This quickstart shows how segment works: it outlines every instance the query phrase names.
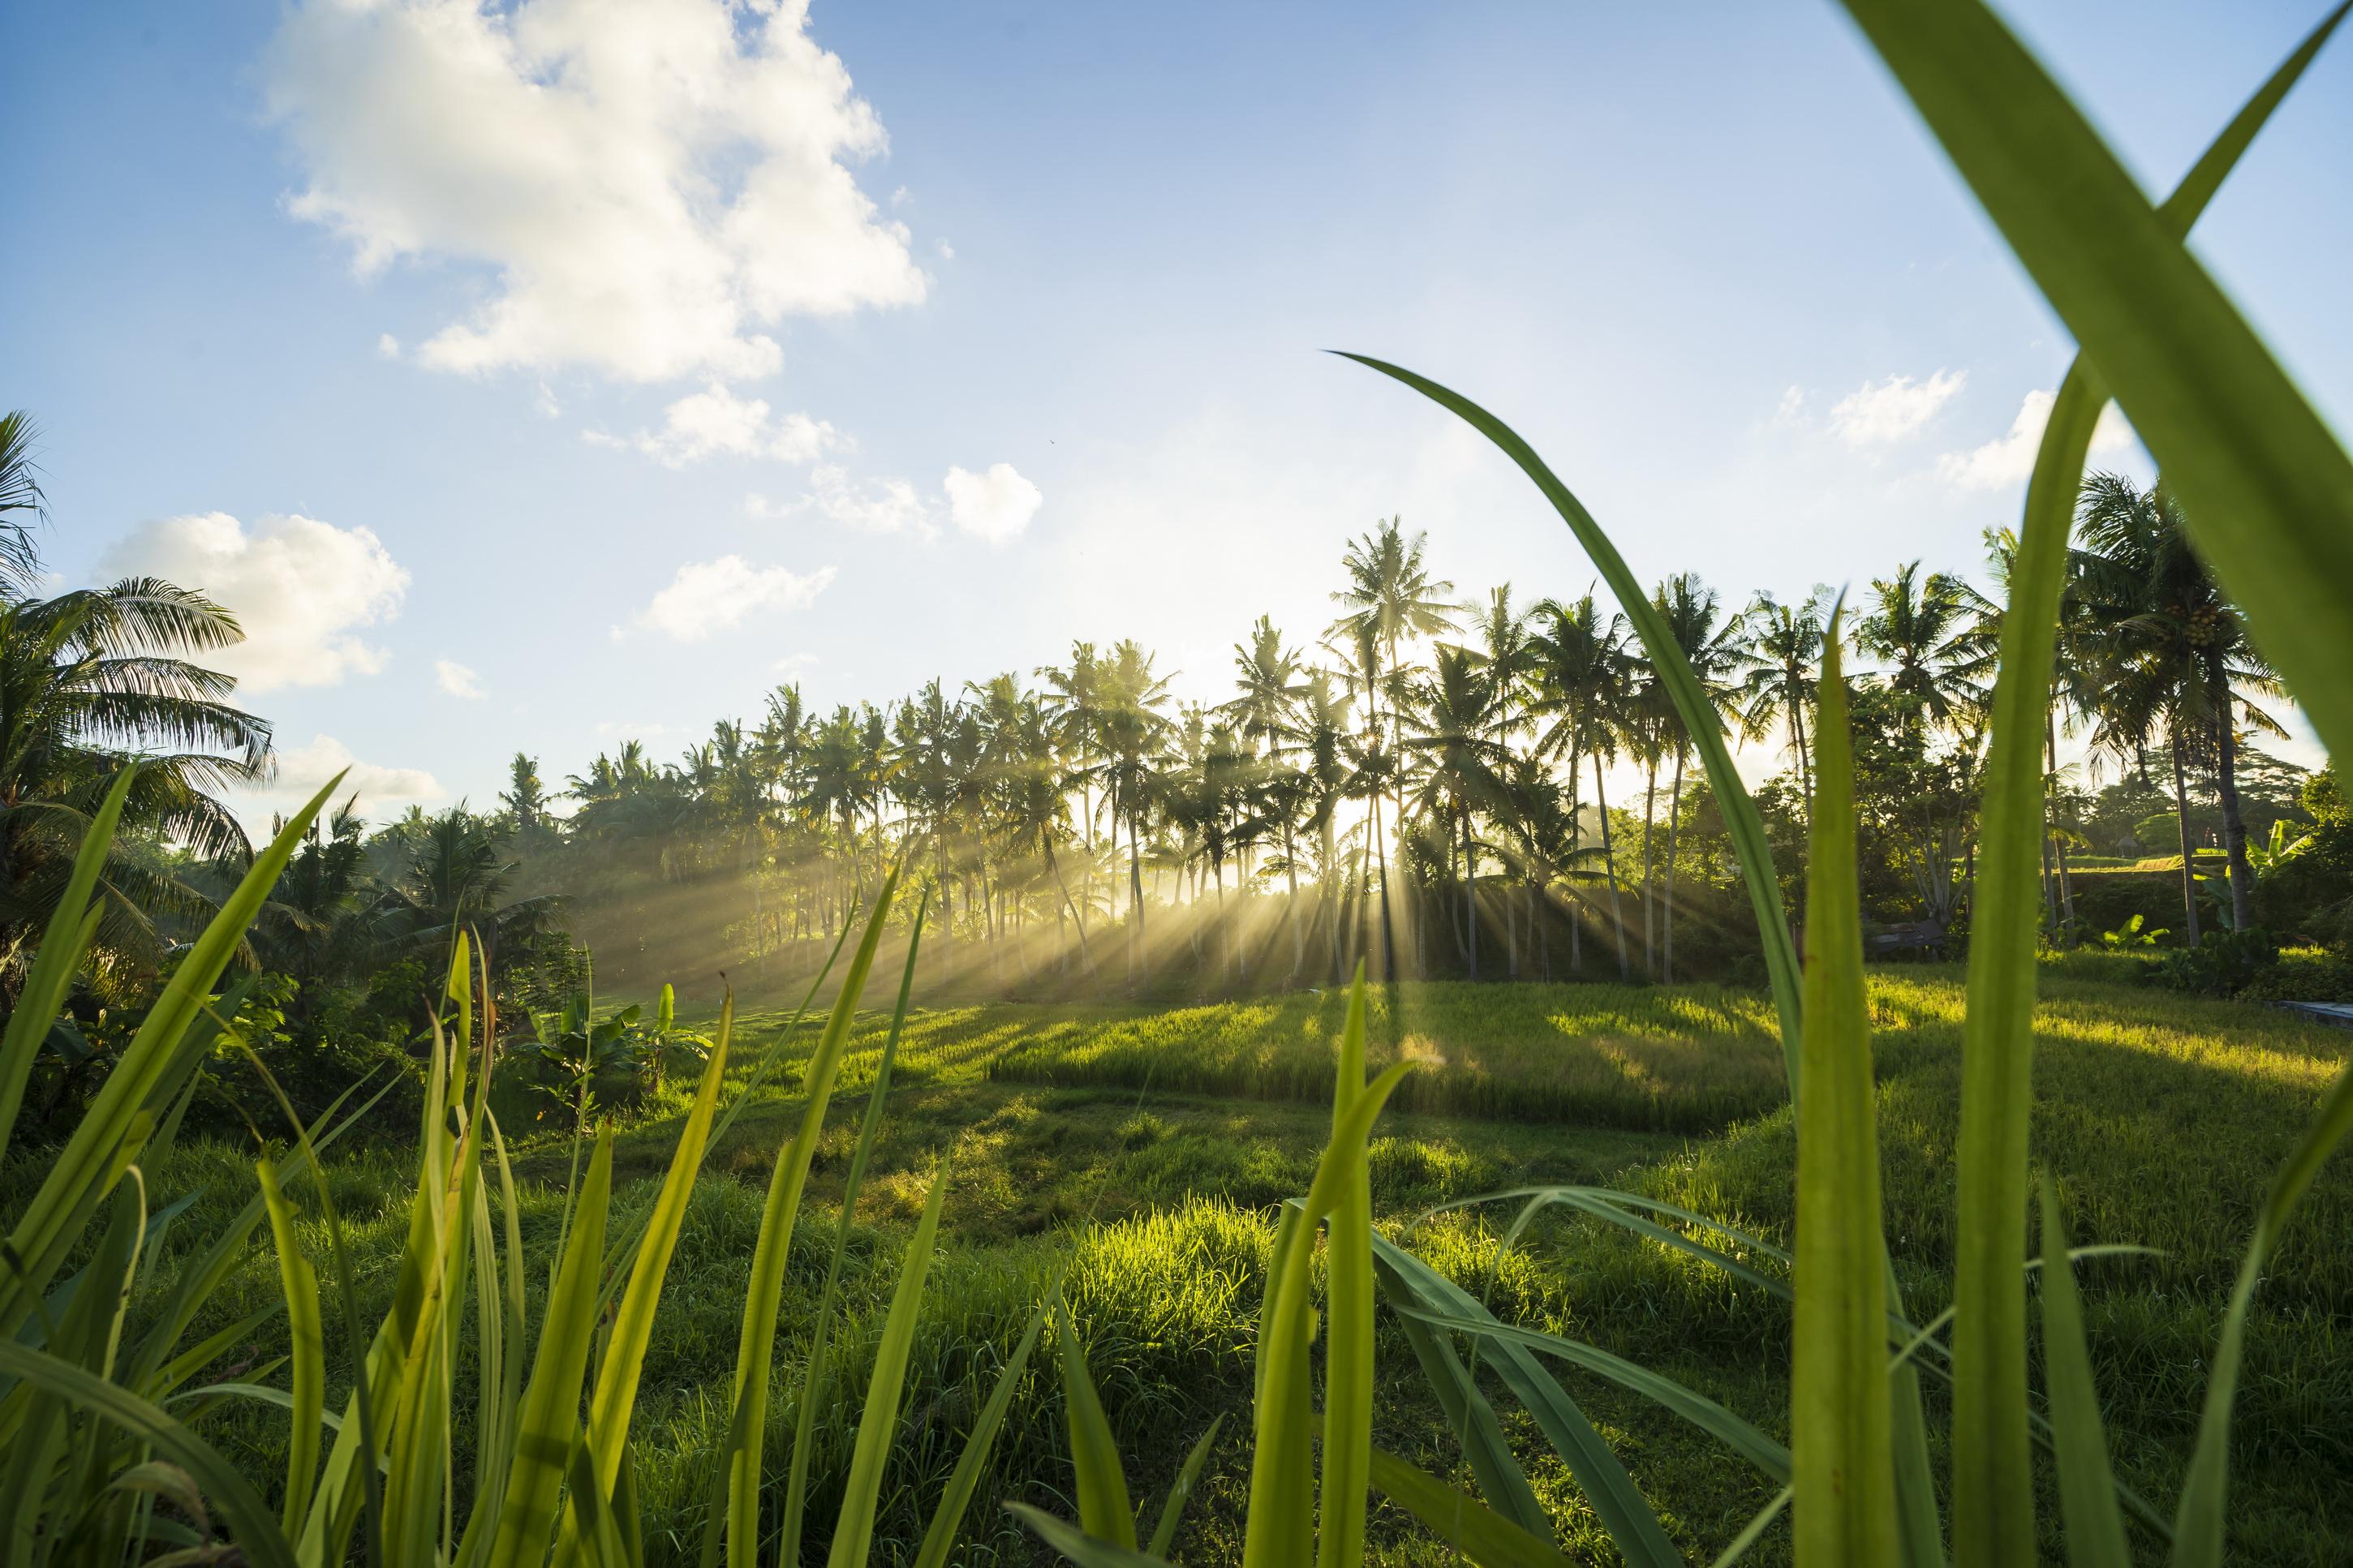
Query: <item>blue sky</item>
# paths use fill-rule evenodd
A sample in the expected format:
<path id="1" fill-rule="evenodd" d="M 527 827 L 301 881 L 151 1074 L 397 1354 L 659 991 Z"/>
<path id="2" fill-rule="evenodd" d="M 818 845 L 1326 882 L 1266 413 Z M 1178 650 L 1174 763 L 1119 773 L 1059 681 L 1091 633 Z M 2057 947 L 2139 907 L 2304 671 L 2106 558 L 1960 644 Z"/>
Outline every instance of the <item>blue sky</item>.
<path id="1" fill-rule="evenodd" d="M 216 590 L 253 627 L 247 700 L 278 723 L 286 778 L 262 811 L 351 758 L 376 811 L 491 795 L 518 747 L 556 780 L 629 734 L 667 757 L 786 678 L 827 705 L 1059 660 L 1073 637 L 1145 639 L 1190 694 L 1222 694 L 1232 644 L 1264 612 L 1303 641 L 1323 626 L 1344 540 L 1399 511 L 1464 592 L 1577 593 L 1593 574 L 1525 482 L 1436 409 L 1318 349 L 1350 347 L 1400 361 L 1472 394 L 1514 423 L 1582 495 L 1646 577 L 1693 566 L 1733 600 L 1881 575 L 1903 559 L 1974 569 L 1980 530 L 2015 519 L 2037 392 L 2054 386 L 2071 347 L 1838 13 L 1827 4 L 1191 6 L 819 5 L 805 18 L 699 0 L 395 5 L 13 6 L 0 113 L 18 173 L 0 314 L 13 374 L 0 398 L 43 422 L 51 566 L 68 582 L 153 567 Z M 2340 42 L 2310 73 L 2200 226 L 2195 243 L 2340 430 L 2353 404 L 2352 217 L 2340 158 L 2353 133 L 2353 54 Z M 2037 2 L 2008 11 L 2152 188 L 2164 189 L 2315 17 L 2316 4 Z M 2097 461 L 2139 461 L 2121 429 Z"/>

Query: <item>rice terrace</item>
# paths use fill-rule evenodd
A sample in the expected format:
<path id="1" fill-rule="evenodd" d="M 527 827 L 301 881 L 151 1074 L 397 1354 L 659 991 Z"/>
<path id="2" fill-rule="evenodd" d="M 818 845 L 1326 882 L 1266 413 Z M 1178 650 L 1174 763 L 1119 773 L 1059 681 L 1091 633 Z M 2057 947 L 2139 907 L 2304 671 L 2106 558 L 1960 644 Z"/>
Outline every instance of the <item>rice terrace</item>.
<path id="1" fill-rule="evenodd" d="M 2353 738 L 2353 308 L 2342 287 L 2353 89 L 2336 8 L 1863 0 L 1776 7 L 846 7 L 801 0 L 241 0 L 13 13 L 5 107 L 29 208 L 1 306 L 16 352 L 0 461 L 0 1563 L 47 1568 L 1289 1564 L 2327 1564 L 2353 1563 L 2353 804 L 2332 760 Z"/>

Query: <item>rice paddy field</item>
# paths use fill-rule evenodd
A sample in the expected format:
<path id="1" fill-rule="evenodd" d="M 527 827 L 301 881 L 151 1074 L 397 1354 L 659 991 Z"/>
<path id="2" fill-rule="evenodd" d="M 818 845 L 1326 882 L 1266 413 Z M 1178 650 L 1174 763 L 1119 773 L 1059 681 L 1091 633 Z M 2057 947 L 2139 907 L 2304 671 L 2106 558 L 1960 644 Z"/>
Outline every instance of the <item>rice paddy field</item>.
<path id="1" fill-rule="evenodd" d="M 819 1421 L 812 1519 L 829 1520 L 898 1259 L 939 1162 L 953 1160 L 942 1256 L 933 1264 L 902 1417 L 883 1489 L 875 1561 L 904 1561 L 997 1369 L 1058 1267 L 1139 1500 L 1155 1498 L 1211 1419 L 1228 1416 L 1178 1540 L 1189 1564 L 1239 1559 L 1254 1321 L 1278 1204 L 1303 1191 L 1328 1128 L 1337 995 L 1307 994 L 1175 1010 L 998 1004 L 916 1013 L 909 1022 L 848 1268 L 851 1315 Z M 1375 1058 L 1419 1064 L 1375 1133 L 1371 1188 L 1380 1227 L 1485 1299 L 1501 1318 L 1581 1337 L 1682 1380 L 1776 1435 L 1786 1435 L 1788 1306 L 1688 1256 L 1580 1219 L 1542 1218 L 1507 1253 L 1502 1206 L 1424 1215 L 1434 1205 L 1532 1183 L 1604 1182 L 1671 1200 L 1786 1243 L 1792 1217 L 1793 1133 L 1767 999 L 1736 990 L 1404 984 L 1378 999 L 1371 1019 Z M 2263 1189 L 2353 1043 L 2348 1033 L 2249 1005 L 2195 1002 L 2130 984 L 2132 961 L 2095 958 L 2047 969 L 2037 1019 L 2035 1159 L 2056 1181 L 2078 1244 L 2139 1242 L 2158 1253 L 2085 1266 L 2089 1331 L 2122 1480 L 2169 1499 L 2191 1441 L 2205 1360 Z M 2353 1561 L 2353 1162 L 2324 1171 L 2259 1299 L 2239 1415 L 2232 1526 L 2234 1561 L 2316 1564 Z M 649 1560 L 695 1562 L 729 1406 L 733 1347 L 765 1180 L 800 1103 L 789 1064 L 712 1151 L 693 1196 L 647 1362 L 636 1441 Z M 1957 968 L 1879 970 L 1872 985 L 1889 1240 L 1914 1314 L 1939 1309 L 1949 1276 L 1962 985 Z M 1742 1461 L 1663 1413 L 1572 1368 L 1561 1378 L 1626 1459 L 1686 1555 L 1708 1562 L 1774 1489 Z M 791 1251 L 767 1453 L 778 1482 L 842 1180 L 885 1019 L 862 1018 Z M 1042 1563 L 1047 1553 L 997 1505 L 1023 1500 L 1068 1514 L 1071 1475 L 1057 1387 L 1041 1357 L 998 1444 L 957 1561 Z M 387 1300 L 415 1166 L 396 1144 L 337 1155 L 331 1163 L 369 1312 Z M 1461 1464 L 1408 1348 L 1384 1316 L 1376 1442 L 1442 1474 Z M 202 1142 L 179 1149 L 150 1190 L 201 1194 L 148 1279 L 169 1280 L 171 1248 L 192 1247 L 250 1192 L 247 1152 Z M 516 1150 L 527 1251 L 552 1247 L 574 1162 L 567 1131 L 521 1129 Z M 684 1108 L 676 1087 L 634 1112 L 616 1148 L 617 1213 L 649 1205 Z M 1575 1487 L 1510 1403 L 1498 1403 L 1572 1561 L 1617 1560 Z M 284 1417 L 231 1403 L 204 1415 L 204 1430 L 269 1474 Z M 1377 1499 L 1370 1555 L 1393 1564 L 1452 1561 L 1448 1550 Z M 270 1303 L 277 1275 L 260 1249 L 197 1326 L 200 1334 Z M 786 1027 L 782 1013 L 740 1016 L 742 1060 Z M 1786 1524 L 1761 1544 L 1762 1561 L 1787 1560 Z M 22 1162 L 4 1175 L 12 1193 L 36 1176 Z"/>

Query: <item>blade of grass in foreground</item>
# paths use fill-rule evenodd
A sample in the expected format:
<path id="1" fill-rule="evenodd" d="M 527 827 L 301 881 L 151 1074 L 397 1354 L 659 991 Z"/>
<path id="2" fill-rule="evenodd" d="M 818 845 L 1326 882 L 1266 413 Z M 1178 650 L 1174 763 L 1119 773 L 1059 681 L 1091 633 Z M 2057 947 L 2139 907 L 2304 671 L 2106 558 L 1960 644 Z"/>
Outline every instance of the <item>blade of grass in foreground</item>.
<path id="1" fill-rule="evenodd" d="M 933 1255 L 950 1171 L 944 1160 L 910 1246 L 884 1327 L 858 1430 L 841 1507 L 828 1556 L 829 1568 L 863 1568 L 869 1558 L 883 1470 L 899 1422 L 899 1406 L 916 1329 L 923 1285 Z"/>
<path id="2" fill-rule="evenodd" d="M 729 1568 L 757 1568 L 762 1466 L 772 1360 L 786 1257 L 797 1211 L 853 1021 L 892 904 L 899 875 L 894 870 L 880 890 L 827 1026 L 804 1073 L 804 1109 L 795 1136 L 776 1160 L 758 1233 L 735 1363 L 733 1409 L 724 1468 L 713 1481 L 724 1493 L 724 1507 L 713 1509 L 702 1547 L 705 1568 L 718 1560 L 722 1527 Z"/>
<path id="3" fill-rule="evenodd" d="M 1133 1551 L 1137 1545 L 1134 1514 L 1116 1444 L 1078 1342 L 1075 1325 L 1064 1300 L 1057 1308 L 1057 1350 L 1074 1476 L 1074 1493 L 1081 1527 L 1091 1536 Z"/>
<path id="4" fill-rule="evenodd" d="M 1489 1509 L 1478 1500 L 1424 1473 L 1402 1458 L 1376 1448 L 1369 1453 L 1368 1476 L 1380 1490 L 1479 1568 L 1567 1568 L 1571 1562 L 1548 1539 L 1535 1535 Z"/>
<path id="5" fill-rule="evenodd" d="M 1570 528 L 1640 636 L 1653 669 L 1665 686 L 1697 750 L 1735 849 L 1757 927 L 1778 1012 L 1789 1089 L 1794 1100 L 1799 1092 L 1801 1004 L 1799 968 L 1761 817 L 1733 764 L 1720 722 L 1667 625 L 1599 523 L 1527 443 L 1500 419 L 1470 399 L 1421 375 L 1368 356 L 1338 350 L 1343 356 L 1398 380 L 1447 408 L 1490 439 L 1526 473 Z"/>
<path id="6" fill-rule="evenodd" d="M 542 1322 L 532 1373 L 520 1415 L 513 1458 L 489 1558 L 491 1568 L 521 1568 L 542 1561 L 557 1518 L 559 1496 L 575 1432 L 583 1381 L 596 1327 L 596 1306 L 611 1171 L 610 1130 L 598 1136 Z"/>
<path id="7" fill-rule="evenodd" d="M 2068 1256 L 2064 1222 L 2048 1177 L 2040 1191 L 2043 1258 L 2042 1302 L 2048 1396 L 2057 1439 L 2058 1473 L 2068 1558 L 2073 1568 L 2131 1568 L 2131 1557 L 2106 1448 L 2084 1327 L 2081 1304 Z"/>
<path id="8" fill-rule="evenodd" d="M 1801 1568 L 1898 1561 L 1887 1356 L 1881 1184 L 1867 1005 L 1863 982 L 1852 769 L 1841 643 L 1841 613 L 1834 609 L 1822 644 L 1804 938 L 1804 1071 L 1810 1087 L 1799 1102 L 1791 1418 L 1796 1560 Z"/>
<path id="9" fill-rule="evenodd" d="M 1369 1477 L 1374 1378 L 1374 1274 L 1370 1241 L 1373 1226 L 1368 1159 L 1356 1159 L 1339 1188 L 1327 1229 L 1324 1429 L 1318 1502 L 1318 1568 L 1353 1568 L 1362 1561 Z M 1366 993 L 1362 984 L 1352 988 L 1339 1047 L 1333 1114 L 1335 1139 L 1350 1103 L 1363 1091 L 1366 1070 Z"/>
<path id="10" fill-rule="evenodd" d="M 1483 1363 L 1518 1399 L 1569 1470 L 1612 1541 L 1631 1568 L 1681 1568 L 1683 1561 L 1645 1499 L 1603 1436 L 1526 1346 L 1499 1339 L 1488 1341 Z M 1390 1305 L 1411 1328 L 1427 1333 L 1431 1326 L 1420 1315 L 1433 1313 L 1483 1323 L 1496 1322 L 1483 1303 L 1408 1252 L 1377 1234 L 1372 1240 L 1377 1260 Z M 1481 1487 L 1515 1521 L 1532 1530 L 1544 1515 L 1518 1512 L 1510 1500 L 1513 1493 L 1490 1489 L 1483 1475 Z"/>
<path id="11" fill-rule="evenodd" d="M 904 1026 L 931 893 L 927 888 L 918 903 L 892 1021 L 869 1093 L 868 1102 L 843 1188 L 839 1222 L 820 1297 L 797 1405 L 776 1561 L 786 1563 L 797 1563 L 805 1513 L 807 1476 L 814 1448 L 816 1412 L 828 1381 L 828 1352 L 842 1264 L 846 1255 L 864 1177 L 887 1100 L 897 1050 Z"/>
<path id="12" fill-rule="evenodd" d="M 2025 268 L 2104 375 L 2185 509 L 2193 537 L 2333 752 L 2353 752 L 2353 461 L 2219 286 L 2169 229 L 2080 112 L 1983 0 L 1841 0 Z"/>
<path id="13" fill-rule="evenodd" d="M 1061 1278 L 1059 1270 L 1029 1318 L 1024 1333 L 1001 1372 L 989 1397 L 971 1432 L 934 1512 L 915 1563 L 915 1568 L 944 1568 L 983 1468 L 1042 1330 L 1050 1303 L 1060 1300 Z"/>
<path id="14" fill-rule="evenodd" d="M 2353 1066 L 2348 1066 L 2331 1089 L 2311 1128 L 2276 1175 L 2242 1265 L 2214 1356 L 2196 1446 L 2179 1504 L 2172 1561 L 2176 1568 L 2217 1568 L 2222 1560 L 2232 1408 L 2242 1354 L 2247 1314 L 2272 1251 L 2307 1189 L 2338 1143 L 2353 1133 Z"/>
<path id="15" fill-rule="evenodd" d="M 301 1537 L 318 1460 L 323 1406 L 323 1326 L 315 1272 L 296 1242 L 291 1210 L 281 1190 L 272 1163 L 264 1157 L 257 1167 L 279 1256 L 292 1349 L 291 1397 L 292 1420 L 282 1524 L 289 1540 Z"/>
<path id="16" fill-rule="evenodd" d="M 2061 384 L 2037 451 L 2008 586 L 1981 812 L 1964 1041 L 1955 1297 L 1960 1310 L 1956 1331 L 1955 1491 L 1957 1534 L 2004 1558 L 2032 1549 L 2032 1492 L 2024 1424 L 2028 1407 L 2025 1304 L 2016 1264 L 2024 1254 L 2036 934 L 2043 814 L 2043 740 L 2068 549 L 2081 479 L 2107 388 L 2087 358 L 2079 356 Z M 2239 159 L 2346 14 L 2340 5 L 2268 79 L 2211 144 L 2157 216 L 2169 236 L 2184 237 Z"/>
<path id="17" fill-rule="evenodd" d="M 1175 1531 L 1225 1418 L 1222 1413 L 1213 1420 L 1187 1455 L 1165 1500 L 1148 1545 L 1148 1553 L 1155 1557 L 1166 1557 L 1173 1542 Z"/>

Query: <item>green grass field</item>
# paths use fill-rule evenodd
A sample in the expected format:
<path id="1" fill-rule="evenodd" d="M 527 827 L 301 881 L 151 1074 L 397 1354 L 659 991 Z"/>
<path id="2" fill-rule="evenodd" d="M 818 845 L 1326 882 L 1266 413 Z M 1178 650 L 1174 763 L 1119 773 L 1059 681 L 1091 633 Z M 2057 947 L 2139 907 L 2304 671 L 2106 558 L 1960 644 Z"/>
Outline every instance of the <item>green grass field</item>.
<path id="1" fill-rule="evenodd" d="M 851 1325 L 839 1347 L 812 1518 L 828 1521 L 902 1241 L 940 1159 L 954 1159 L 945 1250 L 934 1268 L 883 1510 L 878 1562 L 908 1551 L 975 1410 L 1055 1265 L 1067 1258 L 1080 1331 L 1141 1497 L 1155 1496 L 1213 1415 L 1230 1414 L 1180 1543 L 1193 1564 L 1238 1556 L 1251 1344 L 1274 1205 L 1303 1191 L 1326 1134 L 1337 996 L 1312 994 L 1172 1011 L 989 1004 L 911 1018 L 850 1261 Z M 1419 1219 L 1431 1204 L 1536 1182 L 1609 1182 L 1671 1199 L 1787 1241 L 1795 1142 L 1765 999 L 1709 988 L 1402 986 L 1374 1012 L 1374 1058 L 1421 1062 L 1376 1132 L 1372 1192 L 1382 1226 L 1514 1319 L 1588 1339 L 1682 1379 L 1774 1433 L 1786 1433 L 1786 1306 L 1685 1256 L 1583 1220 L 1542 1219 L 1514 1254 L 1498 1257 L 1502 1208 Z M 2126 984 L 2133 961 L 2090 957 L 2046 971 L 2038 1029 L 2036 1159 L 2059 1183 L 2077 1243 L 2141 1241 L 2164 1254 L 2086 1266 L 2088 1322 L 2122 1478 L 2156 1499 L 2174 1495 L 2222 1300 L 2264 1187 L 2353 1039 L 2265 1008 L 2195 1001 Z M 2233 1493 L 2234 1561 L 2322 1563 L 2353 1559 L 2352 1161 L 2324 1173 L 2278 1259 L 2253 1321 Z M 665 1563 L 696 1558 L 765 1178 L 798 1108 L 789 1068 L 712 1152 L 663 1299 L 635 1432 L 649 1552 Z M 1915 1315 L 1941 1308 L 1948 1278 L 1962 991 L 1956 968 L 1883 969 L 1873 984 L 1890 1242 Z M 1706 1562 L 1772 1493 L 1759 1475 L 1654 1408 L 1566 1368 L 1562 1381 L 1619 1447 L 1687 1554 Z M 862 1020 L 792 1252 L 767 1457 L 780 1485 L 808 1322 L 883 1016 Z M 1020 1499 L 1070 1512 L 1060 1396 L 1041 1359 L 998 1446 L 960 1562 L 1042 1562 L 1042 1551 L 993 1504 Z M 388 1298 L 413 1157 L 396 1143 L 332 1160 L 370 1313 Z M 200 1143 L 149 1176 L 153 1194 L 204 1194 L 174 1230 L 155 1280 L 252 1191 L 246 1151 Z M 1377 1442 L 1441 1471 L 1458 1461 L 1402 1339 L 1383 1338 Z M 573 1156 L 569 1132 L 514 1128 L 530 1255 L 549 1257 Z M 674 1142 L 681 1085 L 631 1115 L 617 1147 L 617 1212 L 646 1206 Z M 1525 1429 L 1523 1456 L 1573 1558 L 1615 1561 L 1565 1474 Z M 269 1475 L 286 1427 L 282 1411 L 224 1403 L 205 1425 Z M 265 1247 L 212 1306 L 199 1333 L 271 1303 L 278 1279 Z M 1392 1563 L 1449 1561 L 1443 1549 L 1377 1501 L 1375 1555 Z M 784 1026 L 777 1013 L 739 1019 L 740 1061 Z M 330 1331 L 330 1386 L 347 1378 Z"/>

